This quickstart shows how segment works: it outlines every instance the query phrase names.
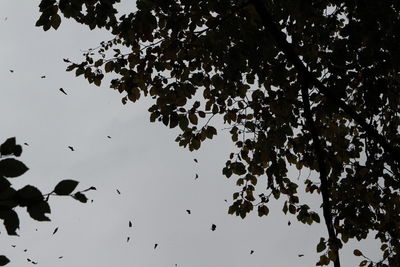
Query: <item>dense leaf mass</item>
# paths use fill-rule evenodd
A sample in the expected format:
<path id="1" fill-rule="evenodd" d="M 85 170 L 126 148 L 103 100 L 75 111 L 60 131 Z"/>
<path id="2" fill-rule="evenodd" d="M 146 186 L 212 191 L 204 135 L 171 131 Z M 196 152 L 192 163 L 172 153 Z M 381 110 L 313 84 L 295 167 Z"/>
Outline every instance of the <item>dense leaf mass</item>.
<path id="1" fill-rule="evenodd" d="M 194 150 L 201 148 L 201 143 L 217 134 L 216 128 L 212 126 L 213 118 L 220 116 L 229 127 L 232 139 L 237 148 L 230 156 L 222 172 L 228 177 L 235 176 L 240 190 L 234 194 L 229 213 L 244 217 L 256 207 L 260 216 L 268 214 L 267 204 L 271 196 L 288 198 L 282 211 L 296 214 L 299 221 L 310 224 L 321 219 L 298 199 L 298 180 L 287 176 L 290 164 L 301 170 L 306 168 L 320 173 L 319 179 L 305 179 L 306 191 L 310 193 L 321 193 L 323 212 L 329 234 L 327 243 L 322 239 L 317 248 L 322 254 L 318 265 L 327 265 L 331 260 L 339 267 L 338 251 L 350 238 L 365 239 L 372 230 L 382 243 L 383 256 L 380 265 L 400 266 L 400 198 L 399 194 L 400 64 L 400 2 L 392 0 L 384 1 L 316 0 L 312 1 L 226 0 L 203 1 L 183 0 L 137 0 L 137 12 L 118 16 L 113 4 L 119 0 L 59 0 L 42 0 L 40 6 L 42 14 L 37 24 L 45 29 L 58 27 L 60 14 L 92 28 L 105 26 L 115 37 L 84 53 L 83 63 L 70 63 L 67 69 L 99 86 L 106 72 L 114 78 L 109 86 L 124 95 L 121 102 L 134 101 L 145 95 L 154 98 L 154 105 L 149 108 L 151 122 L 160 121 L 171 128 L 179 127 L 181 132 L 176 140 L 181 146 Z M 261 195 L 255 193 L 259 179 L 266 180 L 266 187 Z"/>

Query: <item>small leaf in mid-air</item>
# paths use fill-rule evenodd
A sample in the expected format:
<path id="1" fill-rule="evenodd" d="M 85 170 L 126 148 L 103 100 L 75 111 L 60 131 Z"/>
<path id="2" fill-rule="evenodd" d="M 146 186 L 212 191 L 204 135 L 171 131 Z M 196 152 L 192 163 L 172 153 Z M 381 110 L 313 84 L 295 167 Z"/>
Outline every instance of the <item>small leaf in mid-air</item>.
<path id="1" fill-rule="evenodd" d="M 211 229 L 213 231 L 217 230 L 216 229 L 216 225 L 214 224 L 212 224 Z"/>

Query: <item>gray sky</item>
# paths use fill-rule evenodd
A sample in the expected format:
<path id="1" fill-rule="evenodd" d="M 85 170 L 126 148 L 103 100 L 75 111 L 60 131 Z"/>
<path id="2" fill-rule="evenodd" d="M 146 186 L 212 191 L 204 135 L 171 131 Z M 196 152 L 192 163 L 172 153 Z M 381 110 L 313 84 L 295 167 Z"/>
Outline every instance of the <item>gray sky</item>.
<path id="1" fill-rule="evenodd" d="M 314 266 L 317 259 L 315 247 L 321 237 L 326 235 L 324 224 L 310 226 L 299 223 L 291 216 L 284 216 L 281 210 L 283 201 L 271 201 L 269 217 L 258 218 L 255 212 L 243 220 L 227 213 L 232 194 L 236 189 L 235 178 L 226 179 L 221 171 L 232 148 L 228 134 L 220 130 L 216 140 L 206 142 L 200 151 L 191 153 L 174 142 L 177 132 L 157 123 L 150 123 L 147 109 L 151 102 L 146 99 L 122 106 L 121 95 L 105 86 L 97 87 L 65 71 L 66 66 L 62 58 L 80 59 L 81 50 L 97 46 L 99 42 L 110 37 L 105 31 L 92 31 L 71 21 L 64 20 L 59 30 L 45 32 L 34 26 L 38 16 L 38 1 L 19 0 L 0 0 L 0 115 L 0 141 L 15 135 L 19 144 L 27 142 L 21 158 L 30 169 L 25 175 L 12 181 L 16 188 L 28 184 L 37 185 L 43 193 L 50 192 L 61 179 L 75 179 L 80 181 L 78 188 L 82 190 L 94 185 L 98 190 L 86 194 L 94 203 L 82 204 L 70 198 L 55 197 L 50 200 L 52 209 L 51 222 L 37 222 L 27 217 L 25 210 L 18 210 L 21 221 L 20 237 L 8 237 L 1 225 L 0 253 L 8 256 L 12 261 L 9 266 L 31 266 L 28 257 L 44 267 L 64 266 L 87 267 L 132 266 L 145 267 L 167 266 L 208 267 Z M 370 252 L 369 256 L 376 259 L 379 252 L 376 243 L 370 241 L 348 246 L 342 252 L 342 266 L 356 266 L 360 259 L 352 256 L 352 248 L 359 248 Z M 319 198 L 304 197 L 317 210 Z M 123 9 L 134 7 L 134 1 L 124 1 Z M 216 232 L 209 229 L 214 222 L 217 226 Z M 63 95 L 59 90 L 61 86 L 69 95 Z M 75 148 L 75 153 L 68 150 L 69 145 Z M 296 179 L 298 172 L 292 172 L 292 178 Z M 52 232 L 57 226 L 59 231 L 53 236 Z M 127 227 L 130 219 L 134 227 Z M 152 249 L 155 243 L 159 244 L 156 250 Z M 193 180 L 197 172 L 200 179 Z M 185 209 L 190 209 L 192 214 L 188 215 Z M 299 259 L 298 254 L 306 255 Z M 193 162 L 196 157 L 200 163 Z"/>

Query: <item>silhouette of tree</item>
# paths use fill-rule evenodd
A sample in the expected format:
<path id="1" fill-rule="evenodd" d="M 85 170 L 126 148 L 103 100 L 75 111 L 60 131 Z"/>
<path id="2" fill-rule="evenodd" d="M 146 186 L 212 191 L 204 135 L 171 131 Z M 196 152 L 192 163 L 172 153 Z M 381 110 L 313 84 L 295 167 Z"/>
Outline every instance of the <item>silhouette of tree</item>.
<path id="1" fill-rule="evenodd" d="M 230 129 L 231 137 L 237 148 L 231 154 L 222 172 L 228 177 L 235 176 L 240 189 L 234 193 L 229 213 L 244 217 L 255 208 L 260 216 L 268 215 L 268 201 L 272 198 L 286 197 L 283 213 L 296 214 L 299 221 L 309 224 L 320 221 L 319 215 L 298 199 L 298 181 L 288 177 L 288 167 L 293 165 L 299 170 L 308 169 L 319 173 L 319 179 L 305 179 L 306 192 L 321 194 L 323 215 L 329 238 L 321 238 L 316 250 L 321 254 L 317 265 L 327 265 L 333 261 L 335 267 L 340 266 L 339 251 L 349 239 L 365 239 L 370 231 L 376 231 L 375 237 L 382 242 L 382 261 L 374 262 L 357 250 L 353 254 L 363 257 L 360 266 L 400 266 L 400 258 L 399 133 L 400 33 L 400 1 L 349 0 L 327 1 L 216 0 L 212 1 L 172 0 L 137 0 L 137 11 L 119 16 L 115 6 L 118 0 L 42 0 L 39 7 L 41 15 L 36 24 L 46 30 L 60 27 L 61 16 L 74 19 L 90 28 L 104 28 L 114 35 L 113 39 L 101 42 L 99 46 L 85 52 L 83 62 L 77 63 L 64 59 L 69 65 L 67 69 L 99 86 L 107 72 L 112 78 L 110 86 L 123 95 L 122 103 L 135 102 L 144 96 L 151 97 L 155 103 L 149 109 L 151 122 L 159 121 L 171 128 L 179 128 L 181 132 L 176 139 L 179 145 L 192 151 L 200 148 L 202 143 L 218 133 L 213 125 L 213 118 L 221 116 Z M 254 196 L 259 179 L 267 179 L 264 193 Z"/>

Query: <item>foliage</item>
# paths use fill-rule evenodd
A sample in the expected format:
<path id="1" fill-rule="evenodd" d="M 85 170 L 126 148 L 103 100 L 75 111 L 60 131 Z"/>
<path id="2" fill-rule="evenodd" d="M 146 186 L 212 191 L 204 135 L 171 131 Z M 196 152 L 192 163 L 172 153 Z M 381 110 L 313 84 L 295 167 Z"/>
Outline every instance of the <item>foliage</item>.
<path id="1" fill-rule="evenodd" d="M 81 64 L 65 59 L 69 65 L 67 69 L 99 86 L 107 72 L 112 78 L 110 86 L 123 95 L 122 102 L 135 101 L 149 95 L 155 102 L 149 109 L 151 122 L 159 121 L 171 128 L 179 128 L 181 132 L 176 140 L 180 146 L 195 150 L 199 149 L 202 143 L 217 134 L 217 129 L 211 125 L 213 117 L 220 116 L 229 127 L 232 139 L 237 149 L 231 153 L 222 173 L 228 177 L 235 176 L 240 190 L 234 194 L 229 213 L 244 217 L 256 207 L 260 216 L 267 215 L 269 198 L 287 198 L 282 212 L 296 214 L 299 221 L 309 224 L 320 221 L 318 214 L 299 201 L 297 180 L 288 176 L 288 167 L 293 166 L 300 170 L 309 169 L 319 173 L 319 180 L 305 179 L 306 192 L 322 194 L 323 213 L 329 236 L 327 240 L 322 238 L 316 249 L 321 255 L 317 265 L 340 264 L 338 251 L 350 238 L 365 239 L 372 230 L 382 243 L 382 260 L 376 263 L 366 258 L 360 265 L 400 266 L 400 228 L 399 163 L 400 45 L 400 1 L 353 1 L 347 0 L 325 1 L 216 0 L 212 1 L 174 0 L 137 0 L 137 11 L 118 17 L 115 5 L 120 0 L 42 0 L 40 4 L 41 16 L 36 24 L 46 30 L 59 27 L 62 16 L 75 19 L 79 23 L 108 30 L 115 36 L 112 40 L 102 42 L 99 47 L 87 51 Z M 260 195 L 254 194 L 260 179 L 266 179 L 266 187 Z"/>
<path id="2" fill-rule="evenodd" d="M 18 177 L 24 174 L 28 169 L 23 162 L 14 158 L 19 157 L 23 151 L 21 145 L 17 145 L 15 136 L 6 140 L 0 147 L 0 216 L 8 235 L 14 235 L 18 236 L 17 231 L 20 225 L 19 217 L 14 208 L 21 207 L 25 208 L 32 219 L 39 221 L 50 221 L 48 215 L 51 211 L 49 203 L 49 198 L 51 195 L 70 196 L 81 202 L 85 202 L 88 200 L 82 192 L 84 192 L 95 189 L 94 187 L 71 194 L 79 183 L 72 180 L 63 180 L 58 183 L 53 191 L 47 194 L 43 194 L 39 189 L 31 185 L 27 185 L 17 190 L 13 188 L 9 179 Z M 9 261 L 5 255 L 0 255 L 0 266 L 6 265 Z"/>

